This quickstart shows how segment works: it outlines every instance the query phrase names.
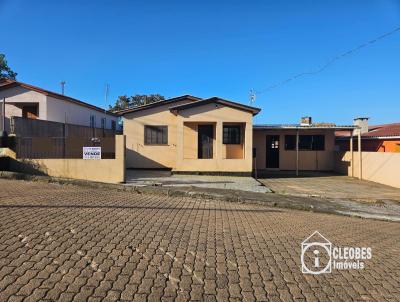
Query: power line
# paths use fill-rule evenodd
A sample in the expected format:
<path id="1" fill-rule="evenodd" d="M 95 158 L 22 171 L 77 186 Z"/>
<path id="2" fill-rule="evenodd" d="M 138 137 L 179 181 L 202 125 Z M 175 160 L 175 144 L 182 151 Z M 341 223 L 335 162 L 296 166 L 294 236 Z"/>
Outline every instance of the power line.
<path id="1" fill-rule="evenodd" d="M 318 74 L 322 72 L 337 61 L 362 49 L 371 45 L 396 33 L 400 31 L 400 27 L 394 28 L 394 30 L 387 32 L 352 49 L 342 53 L 332 58 L 325 64 L 321 67 L 313 71 L 307 72 L 303 72 L 295 75 L 283 81 L 274 84 L 261 90 L 257 91 L 251 90 L 252 98 L 256 98 L 255 97 L 254 93 L 259 94 L 265 93 L 276 88 L 286 84 L 301 77 L 305 76 L 314 75 Z"/>

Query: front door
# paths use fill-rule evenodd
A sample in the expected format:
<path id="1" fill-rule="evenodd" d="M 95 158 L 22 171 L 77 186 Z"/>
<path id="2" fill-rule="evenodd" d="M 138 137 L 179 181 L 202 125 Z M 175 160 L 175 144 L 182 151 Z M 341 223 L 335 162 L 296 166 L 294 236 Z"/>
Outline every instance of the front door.
<path id="1" fill-rule="evenodd" d="M 213 139 L 214 129 L 213 125 L 198 125 L 198 158 L 201 159 L 209 159 L 213 158 Z"/>
<path id="2" fill-rule="evenodd" d="M 266 168 L 279 168 L 279 135 L 267 135 L 266 138 Z"/>

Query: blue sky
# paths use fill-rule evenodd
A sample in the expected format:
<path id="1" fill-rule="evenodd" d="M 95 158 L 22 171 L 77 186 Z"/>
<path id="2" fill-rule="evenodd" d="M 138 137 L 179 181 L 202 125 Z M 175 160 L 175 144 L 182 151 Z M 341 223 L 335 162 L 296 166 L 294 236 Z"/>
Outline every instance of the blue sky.
<path id="1" fill-rule="evenodd" d="M 18 80 L 59 92 L 61 79 L 66 81 L 66 94 L 103 107 L 105 82 L 110 84 L 110 102 L 120 95 L 159 93 L 167 97 L 190 94 L 202 97 L 218 96 L 244 103 L 249 103 L 249 89 L 261 90 L 298 73 L 316 69 L 335 56 L 386 32 L 400 26 L 400 1 L 381 0 L 377 1 L 223 1 L 164 1 L 38 1 L 0 0 L 0 52 L 6 54 L 9 64 L 18 74 Z M 339 61 L 320 74 L 302 78 L 258 96 L 254 105 L 263 109 L 255 123 L 295 123 L 304 115 L 311 115 L 315 121 L 334 122 L 348 125 L 355 116 L 369 116 L 373 124 L 400 121 L 400 32 Z"/>

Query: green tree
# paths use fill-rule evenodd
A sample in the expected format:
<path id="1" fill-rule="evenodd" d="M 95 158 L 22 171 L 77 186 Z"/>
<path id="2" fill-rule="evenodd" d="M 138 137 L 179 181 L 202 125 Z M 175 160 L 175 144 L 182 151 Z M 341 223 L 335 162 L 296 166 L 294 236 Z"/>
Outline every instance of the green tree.
<path id="1" fill-rule="evenodd" d="M 128 96 L 124 95 L 125 96 L 119 96 L 116 101 L 114 105 L 113 106 L 109 105 L 109 110 L 113 111 L 117 111 L 129 108 L 130 99 Z"/>
<path id="2" fill-rule="evenodd" d="M 114 105 L 115 106 L 109 106 L 110 111 L 117 111 L 125 109 L 132 108 L 156 102 L 165 100 L 165 97 L 159 94 L 141 95 L 137 94 L 128 98 L 126 95 L 118 97 Z"/>
<path id="3" fill-rule="evenodd" d="M 11 69 L 8 65 L 5 55 L 0 53 L 0 78 L 8 78 L 14 80 L 16 79 L 17 73 L 12 70 Z"/>

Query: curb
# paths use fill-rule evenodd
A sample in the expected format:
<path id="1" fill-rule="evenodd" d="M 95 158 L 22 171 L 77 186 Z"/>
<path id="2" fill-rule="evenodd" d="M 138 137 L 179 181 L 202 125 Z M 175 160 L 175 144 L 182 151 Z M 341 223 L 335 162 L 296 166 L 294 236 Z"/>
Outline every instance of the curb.
<path id="1" fill-rule="evenodd" d="M 290 209 L 320 213 L 330 214 L 353 217 L 364 218 L 387 221 L 397 221 L 389 218 L 376 216 L 368 217 L 359 215 L 355 212 L 351 213 L 350 209 L 335 203 L 334 200 L 325 199 L 319 199 L 310 197 L 286 195 L 274 193 L 263 193 L 224 189 L 208 189 L 196 187 L 176 187 L 154 186 L 132 186 L 124 184 L 114 184 L 72 179 L 60 178 L 38 175 L 34 175 L 15 172 L 4 171 L 0 171 L 0 179 L 20 180 L 41 182 L 46 183 L 56 183 L 66 185 L 74 185 L 91 188 L 102 189 L 111 189 L 139 194 L 151 194 L 160 196 L 193 198 L 204 200 L 216 200 L 228 202 L 248 203 L 277 208 Z"/>
<path id="2" fill-rule="evenodd" d="M 220 200 L 230 202 L 236 202 L 243 203 L 248 202 L 275 207 L 280 207 L 304 210 L 313 210 L 313 206 L 302 205 L 290 203 L 277 202 L 269 199 L 276 197 L 275 194 L 268 193 L 248 192 L 236 190 L 222 189 L 213 189 L 211 192 L 206 189 L 191 186 L 185 187 L 146 186 L 134 186 L 122 184 L 115 184 L 73 179 L 53 177 L 48 176 L 27 174 L 18 172 L 0 171 L 0 178 L 3 179 L 16 180 L 33 181 L 47 183 L 53 183 L 75 185 L 91 188 L 106 189 L 112 189 L 136 193 L 139 194 L 150 194 L 173 197 L 185 197 L 210 200 Z"/>

